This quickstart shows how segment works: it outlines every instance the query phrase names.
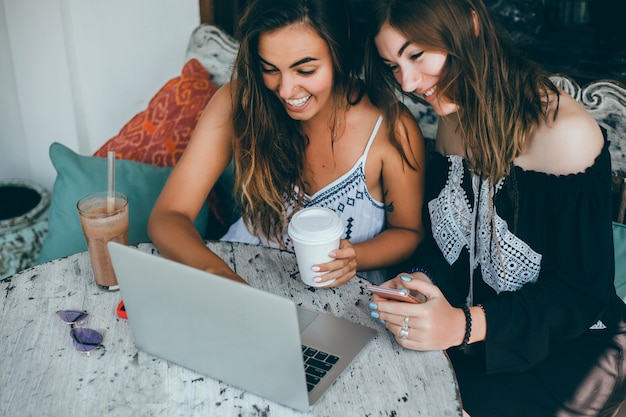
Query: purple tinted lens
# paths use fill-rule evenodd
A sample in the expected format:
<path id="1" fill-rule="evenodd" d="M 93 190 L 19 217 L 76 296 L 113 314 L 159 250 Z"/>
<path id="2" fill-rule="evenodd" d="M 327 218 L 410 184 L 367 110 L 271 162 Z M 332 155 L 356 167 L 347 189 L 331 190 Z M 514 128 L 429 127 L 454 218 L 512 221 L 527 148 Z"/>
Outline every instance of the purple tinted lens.
<path id="1" fill-rule="evenodd" d="M 56 312 L 64 323 L 71 324 L 77 324 L 83 321 L 87 318 L 88 314 L 86 311 L 72 310 L 61 310 Z"/>
<path id="2" fill-rule="evenodd" d="M 103 337 L 100 333 L 92 329 L 83 327 L 76 327 L 71 330 L 70 334 L 73 340 L 75 346 L 79 351 L 84 352 L 88 352 L 97 348 L 102 343 Z"/>

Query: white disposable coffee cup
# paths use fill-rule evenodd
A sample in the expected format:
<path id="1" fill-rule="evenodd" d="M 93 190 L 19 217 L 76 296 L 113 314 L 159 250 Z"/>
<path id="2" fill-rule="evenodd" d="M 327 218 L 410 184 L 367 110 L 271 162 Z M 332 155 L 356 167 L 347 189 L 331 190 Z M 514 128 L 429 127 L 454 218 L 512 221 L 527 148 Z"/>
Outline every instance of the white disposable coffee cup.
<path id="1" fill-rule="evenodd" d="M 298 211 L 292 218 L 288 227 L 288 233 L 293 242 L 301 279 L 305 284 L 315 287 L 321 287 L 331 284 L 335 279 L 321 283 L 315 283 L 314 278 L 322 274 L 313 271 L 312 266 L 328 262 L 334 260 L 327 254 L 331 251 L 339 248 L 340 239 L 344 230 L 343 224 L 337 213 L 330 209 L 318 207 L 310 207 Z"/>

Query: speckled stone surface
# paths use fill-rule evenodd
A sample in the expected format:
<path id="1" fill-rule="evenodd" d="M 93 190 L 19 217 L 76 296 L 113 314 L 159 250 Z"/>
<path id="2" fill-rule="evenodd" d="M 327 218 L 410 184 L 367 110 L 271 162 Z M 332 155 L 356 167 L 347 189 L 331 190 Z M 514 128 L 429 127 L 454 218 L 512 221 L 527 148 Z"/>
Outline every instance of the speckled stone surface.
<path id="1" fill-rule="evenodd" d="M 369 295 L 365 290 L 366 281 L 356 278 L 336 289 L 314 289 L 306 287 L 299 279 L 294 255 L 288 252 L 236 243 L 208 242 L 209 246 L 254 286 L 291 299 L 305 307 L 344 317 L 376 329 L 380 332 L 309 412 L 303 414 L 140 351 L 134 345 L 130 328 L 126 320 L 117 318 L 115 311 L 121 296 L 119 292 L 107 293 L 96 288 L 86 252 L 37 266 L 0 281 L 0 416 L 267 416 L 272 417 L 305 415 L 318 416 L 461 416 L 457 383 L 444 352 L 417 352 L 401 348 L 383 326 L 369 316 Z M 85 309 L 91 314 L 83 324 L 104 334 L 103 347 L 87 356 L 74 350 L 69 334 L 69 326 L 61 322 L 55 313 L 58 309 Z M 151 244 L 141 244 L 140 249 L 148 252 L 155 251 Z"/>

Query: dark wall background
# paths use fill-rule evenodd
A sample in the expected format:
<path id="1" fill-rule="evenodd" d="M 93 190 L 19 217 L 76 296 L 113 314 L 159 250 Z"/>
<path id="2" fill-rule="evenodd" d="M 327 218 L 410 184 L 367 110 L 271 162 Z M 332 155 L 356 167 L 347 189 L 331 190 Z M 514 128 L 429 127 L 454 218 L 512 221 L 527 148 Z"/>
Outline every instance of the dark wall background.
<path id="1" fill-rule="evenodd" d="M 569 75 L 583 85 L 594 80 L 603 79 L 614 79 L 626 84 L 626 0 L 484 0 L 496 17 L 511 35 L 515 43 L 532 59 L 553 72 Z M 230 33 L 234 33 L 236 17 L 246 4 L 246 0 L 213 0 L 213 21 Z M 366 18 L 367 0 L 350 0 L 356 24 L 355 31 L 361 33 Z"/>

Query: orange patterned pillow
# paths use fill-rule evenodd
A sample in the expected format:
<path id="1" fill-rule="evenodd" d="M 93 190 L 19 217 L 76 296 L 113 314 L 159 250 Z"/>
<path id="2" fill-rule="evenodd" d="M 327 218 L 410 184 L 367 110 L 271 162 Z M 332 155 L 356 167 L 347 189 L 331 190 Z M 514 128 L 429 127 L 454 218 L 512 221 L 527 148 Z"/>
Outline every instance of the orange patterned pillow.
<path id="1" fill-rule="evenodd" d="M 150 101 L 147 109 L 134 116 L 121 130 L 118 135 L 112 138 L 93 154 L 95 156 L 106 157 L 109 150 L 115 151 L 118 159 L 132 160 L 159 166 L 174 166 L 179 159 L 188 143 L 192 132 L 202 112 L 210 99 L 217 90 L 217 86 L 210 81 L 208 72 L 198 60 L 192 58 L 184 66 L 180 76 L 172 79 L 165 84 Z"/>
<path id="2" fill-rule="evenodd" d="M 174 166 L 178 161 L 189 141 L 192 132 L 202 112 L 218 87 L 210 81 L 209 73 L 197 59 L 191 59 L 184 66 L 180 76 L 172 79 L 165 84 L 150 101 L 147 109 L 136 115 L 120 130 L 119 134 L 109 140 L 95 152 L 94 156 L 107 157 L 107 151 L 116 151 L 116 158 L 136 161 L 158 166 Z M 207 200 L 209 208 L 209 226 L 207 232 L 207 239 L 217 239 L 223 235 L 230 224 L 227 191 L 217 184 L 210 193 Z"/>

